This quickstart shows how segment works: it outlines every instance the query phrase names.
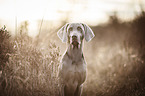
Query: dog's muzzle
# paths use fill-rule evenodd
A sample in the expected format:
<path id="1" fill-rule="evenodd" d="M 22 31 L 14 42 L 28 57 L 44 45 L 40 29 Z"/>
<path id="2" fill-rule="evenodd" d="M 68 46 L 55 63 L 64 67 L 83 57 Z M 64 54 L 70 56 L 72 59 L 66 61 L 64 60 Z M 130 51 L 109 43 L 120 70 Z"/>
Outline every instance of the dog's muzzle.
<path id="1" fill-rule="evenodd" d="M 79 42 L 78 44 L 77 36 L 72 36 L 72 43 L 71 43 L 73 46 L 73 48 L 78 48 Z"/>
<path id="2" fill-rule="evenodd" d="M 72 44 L 73 46 L 78 48 L 79 43 L 77 41 L 73 41 Z"/>

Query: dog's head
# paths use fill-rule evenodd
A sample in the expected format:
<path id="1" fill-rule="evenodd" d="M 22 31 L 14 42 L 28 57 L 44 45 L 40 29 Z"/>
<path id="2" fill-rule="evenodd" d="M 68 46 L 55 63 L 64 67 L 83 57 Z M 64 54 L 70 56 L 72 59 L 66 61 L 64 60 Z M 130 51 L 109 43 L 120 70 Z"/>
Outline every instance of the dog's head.
<path id="1" fill-rule="evenodd" d="M 77 49 L 80 45 L 81 46 L 83 39 L 84 39 L 84 37 L 87 42 L 91 40 L 94 36 L 94 34 L 90 27 L 85 24 L 81 23 L 68 23 L 66 24 L 57 32 L 58 36 L 62 41 L 63 42 L 67 42 L 72 45 L 74 46 L 72 47 L 77 47 Z"/>

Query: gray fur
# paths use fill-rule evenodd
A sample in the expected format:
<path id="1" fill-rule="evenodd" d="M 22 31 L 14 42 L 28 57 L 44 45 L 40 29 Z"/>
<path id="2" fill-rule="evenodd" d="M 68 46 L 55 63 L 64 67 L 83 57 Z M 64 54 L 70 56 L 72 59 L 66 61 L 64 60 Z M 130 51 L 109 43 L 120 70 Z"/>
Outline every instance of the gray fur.
<path id="1" fill-rule="evenodd" d="M 86 24 L 78 23 L 68 23 L 62 27 L 58 32 L 58 35 L 62 42 L 67 42 L 67 44 L 68 46 L 66 51 L 61 60 L 61 62 L 59 68 L 59 74 L 60 88 L 61 86 L 60 92 L 60 96 L 81 96 L 82 91 L 82 87 L 84 82 L 86 78 L 86 63 L 83 56 L 82 47 L 83 39 L 84 37 L 86 41 L 90 41 L 94 36 L 94 34 L 92 30 Z M 71 37 L 76 36 L 77 40 Z M 79 27 L 81 28 L 78 28 Z"/>

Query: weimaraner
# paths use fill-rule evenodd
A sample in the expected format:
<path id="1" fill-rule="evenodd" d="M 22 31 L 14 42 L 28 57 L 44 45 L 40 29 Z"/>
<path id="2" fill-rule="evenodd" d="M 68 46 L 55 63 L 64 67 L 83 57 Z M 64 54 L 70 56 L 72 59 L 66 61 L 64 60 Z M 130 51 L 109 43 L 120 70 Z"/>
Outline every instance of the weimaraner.
<path id="1" fill-rule="evenodd" d="M 61 42 L 67 43 L 67 49 L 61 60 L 61 62 L 59 68 L 59 75 L 58 73 L 60 84 L 60 96 L 81 96 L 82 91 L 82 87 L 84 82 L 86 78 L 86 63 L 84 59 L 82 50 L 83 38 L 84 40 L 84 37 L 87 42 L 89 41 L 95 36 L 93 32 L 90 27 L 85 24 L 81 23 L 66 23 L 57 33 L 58 37 L 63 41 Z"/>

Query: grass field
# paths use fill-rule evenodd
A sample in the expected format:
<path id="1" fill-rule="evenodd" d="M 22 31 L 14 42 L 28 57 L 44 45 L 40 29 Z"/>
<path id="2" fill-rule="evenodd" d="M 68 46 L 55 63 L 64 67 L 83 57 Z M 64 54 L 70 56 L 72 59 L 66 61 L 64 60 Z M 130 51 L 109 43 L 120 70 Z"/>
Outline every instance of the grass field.
<path id="1" fill-rule="evenodd" d="M 145 28 L 145 14 L 144 11 L 141 15 L 137 16 L 134 20 L 126 22 L 122 22 L 115 16 L 110 17 L 110 21 L 105 24 L 93 27 L 92 28 L 95 33 L 96 37 L 89 43 L 84 45 L 84 51 L 87 64 L 87 79 L 84 85 L 83 92 L 82 96 L 145 96 L 145 44 L 144 40 L 145 34 L 144 32 Z M 57 44 L 53 42 L 46 43 L 43 49 L 40 45 L 44 42 L 40 42 L 37 38 L 34 39 L 28 36 L 27 33 L 22 30 L 16 36 L 12 37 L 9 33 L 4 26 L 0 31 L 0 96 L 58 96 L 58 80 L 57 75 L 58 71 L 58 67 L 61 55 L 60 52 L 61 51 Z"/>

